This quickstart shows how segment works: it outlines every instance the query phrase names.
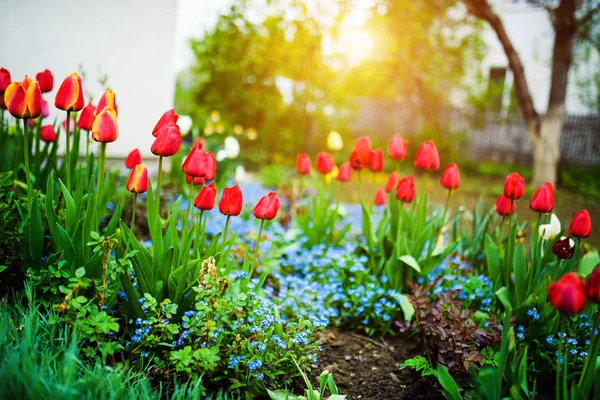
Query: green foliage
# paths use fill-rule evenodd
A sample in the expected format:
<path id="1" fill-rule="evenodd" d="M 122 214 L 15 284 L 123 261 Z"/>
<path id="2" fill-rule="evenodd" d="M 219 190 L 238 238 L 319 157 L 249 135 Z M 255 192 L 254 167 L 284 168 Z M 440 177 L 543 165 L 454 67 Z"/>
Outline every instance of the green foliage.
<path id="1" fill-rule="evenodd" d="M 401 366 L 402 368 L 406 368 L 410 367 L 415 369 L 417 372 L 421 372 L 421 376 L 436 375 L 436 371 L 425 357 L 421 356 L 416 356 L 411 358 L 404 361 Z"/>
<path id="2" fill-rule="evenodd" d="M 304 396 L 296 396 L 284 390 L 272 391 L 267 391 L 271 400 L 346 400 L 346 395 L 340 395 L 331 373 L 326 370 L 321 373 L 319 381 L 319 390 L 315 389 L 306 375 L 298 365 L 296 364 L 306 387 Z M 326 390 L 329 390 L 330 396 L 326 398 L 325 395 Z"/>
<path id="3" fill-rule="evenodd" d="M 0 287 L 0 297 L 7 293 L 9 288 L 17 289 L 22 286 L 21 282 L 24 276 L 24 269 L 20 253 L 21 251 L 19 244 L 22 240 L 26 218 L 22 218 L 21 213 L 18 211 L 24 207 L 22 200 L 17 198 L 13 189 L 12 172 L 0 173 L 0 231 L 2 234 L 0 237 L 0 281 L 2 284 Z"/>

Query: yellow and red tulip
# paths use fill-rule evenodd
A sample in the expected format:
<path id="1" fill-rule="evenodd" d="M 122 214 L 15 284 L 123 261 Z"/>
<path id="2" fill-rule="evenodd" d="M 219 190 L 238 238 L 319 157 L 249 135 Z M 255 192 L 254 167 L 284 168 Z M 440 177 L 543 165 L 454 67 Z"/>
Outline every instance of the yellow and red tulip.
<path id="1" fill-rule="evenodd" d="M 38 83 L 27 76 L 22 82 L 12 82 L 6 89 L 4 96 L 4 100 L 7 107 L 12 116 L 19 119 L 36 118 L 40 116 L 42 112 L 42 98 Z"/>
<path id="2" fill-rule="evenodd" d="M 84 107 L 80 114 L 79 120 L 77 123 L 78 128 L 84 130 L 91 131 L 94 122 L 96 111 L 96 107 L 90 103 Z"/>
<path id="3" fill-rule="evenodd" d="M 147 191 L 149 186 L 148 175 L 148 171 L 146 165 L 142 163 L 133 167 L 130 173 L 129 178 L 127 184 L 127 191 L 134 193 L 143 193 Z"/>
<path id="4" fill-rule="evenodd" d="M 83 88 L 81 78 L 75 71 L 68 76 L 64 80 L 61 84 L 57 92 L 55 99 L 55 106 L 59 109 L 66 111 L 81 111 L 86 103 L 84 103 Z"/>
<path id="5" fill-rule="evenodd" d="M 111 89 L 107 89 L 103 94 L 100 99 L 96 108 L 98 110 L 102 110 L 106 107 L 108 107 L 114 110 L 117 115 L 118 115 L 118 110 L 116 102 L 116 97 L 115 93 Z"/>
<path id="6" fill-rule="evenodd" d="M 116 111 L 106 106 L 95 118 L 92 128 L 92 137 L 96 142 L 103 143 L 108 143 L 116 141 L 118 138 L 118 124 Z"/>

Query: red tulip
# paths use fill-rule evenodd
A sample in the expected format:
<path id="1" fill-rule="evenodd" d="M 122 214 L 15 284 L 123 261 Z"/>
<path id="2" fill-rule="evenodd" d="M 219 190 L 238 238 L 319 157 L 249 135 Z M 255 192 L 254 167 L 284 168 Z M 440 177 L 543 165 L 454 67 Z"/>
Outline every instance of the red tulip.
<path id="1" fill-rule="evenodd" d="M 151 148 L 152 153 L 159 156 L 167 157 L 172 156 L 177 153 L 182 143 L 182 139 L 178 125 L 172 123 L 161 128 Z"/>
<path id="2" fill-rule="evenodd" d="M 559 281 L 553 283 L 548 286 L 548 297 L 553 307 L 560 312 L 564 314 L 571 315 L 581 312 L 585 306 L 586 301 L 585 288 L 585 282 L 578 277 L 576 273 L 571 272 L 564 275 L 562 277 Z"/>
<path id="3" fill-rule="evenodd" d="M 438 170 L 440 165 L 439 155 L 434 143 L 432 140 L 428 140 L 420 147 L 415 157 L 414 164 L 415 167 L 428 171 L 431 170 Z"/>
<path id="4" fill-rule="evenodd" d="M 143 193 L 147 191 L 149 186 L 148 173 L 147 167 L 142 163 L 136 165 L 131 169 L 129 177 L 127 184 L 127 190 L 133 193 Z"/>
<path id="5" fill-rule="evenodd" d="M 352 169 L 349 163 L 347 162 L 340 165 L 338 173 L 336 179 L 341 182 L 350 182 L 352 177 Z"/>
<path id="6" fill-rule="evenodd" d="M 114 110 L 117 115 L 118 115 L 118 110 L 116 102 L 116 97 L 115 93 L 111 89 L 107 89 L 102 95 L 100 99 L 96 108 L 98 110 L 102 110 L 106 107 L 108 107 Z"/>
<path id="7" fill-rule="evenodd" d="M 386 204 L 386 196 L 385 191 L 381 188 L 379 188 L 376 192 L 374 200 L 374 204 L 378 206 L 382 206 Z"/>
<path id="8" fill-rule="evenodd" d="M 118 124 L 116 111 L 106 106 L 95 118 L 92 128 L 92 137 L 96 142 L 103 143 L 108 143 L 116 141 L 118 138 Z"/>
<path id="9" fill-rule="evenodd" d="M 445 188 L 449 190 L 454 190 L 458 188 L 460 184 L 460 173 L 458 167 L 455 163 L 450 163 L 445 169 L 441 179 L 441 185 Z"/>
<path id="10" fill-rule="evenodd" d="M 521 198 L 523 194 L 525 189 L 525 185 L 524 180 L 517 172 L 511 172 L 507 177 L 505 181 L 504 188 L 504 195 L 510 199 L 515 200 Z"/>
<path id="11" fill-rule="evenodd" d="M 334 165 L 334 161 L 332 155 L 326 152 L 318 152 L 316 159 L 316 168 L 318 172 L 324 175 L 330 173 L 333 169 Z"/>
<path id="12" fill-rule="evenodd" d="M 540 213 L 548 213 L 552 211 L 554 203 L 554 192 L 552 184 L 548 182 L 543 185 L 536 191 L 530 204 L 530 208 L 534 211 Z"/>
<path id="13" fill-rule="evenodd" d="M 369 164 L 369 169 L 373 172 L 380 172 L 383 170 L 384 164 L 384 156 L 383 151 L 382 149 L 378 149 L 374 151 L 372 151 L 370 165 Z"/>
<path id="14" fill-rule="evenodd" d="M 66 111 L 74 111 L 76 112 L 82 110 L 85 104 L 84 100 L 82 83 L 79 75 L 75 71 L 68 76 L 64 80 L 59 88 L 55 98 L 55 106 L 60 109 Z"/>
<path id="15" fill-rule="evenodd" d="M 563 237 L 555 243 L 552 248 L 552 252 L 560 259 L 570 259 L 574 254 L 575 249 L 574 242 L 571 238 Z"/>
<path id="16" fill-rule="evenodd" d="M 185 174 L 196 177 L 204 177 L 206 172 L 207 164 L 207 157 L 201 145 L 194 145 L 189 153 L 186 158 L 182 166 L 182 169 Z"/>
<path id="17" fill-rule="evenodd" d="M 585 292 L 587 299 L 595 303 L 600 304 L 600 264 L 595 267 L 595 268 L 589 276 L 588 275 L 587 282 L 585 288 Z"/>
<path id="18" fill-rule="evenodd" d="M 238 184 L 230 188 L 226 187 L 223 191 L 222 196 L 219 202 L 219 210 L 222 214 L 231 216 L 235 216 L 239 215 L 242 209 L 243 203 L 243 196 Z"/>
<path id="19" fill-rule="evenodd" d="M 407 153 L 407 148 L 409 141 L 404 140 L 399 134 L 395 134 L 388 142 L 388 154 L 392 160 L 405 160 Z"/>
<path id="20" fill-rule="evenodd" d="M 211 152 L 207 152 L 209 153 L 206 153 L 206 172 L 203 178 L 207 181 L 214 179 L 216 175 L 216 171 L 217 163 L 215 155 Z"/>
<path id="21" fill-rule="evenodd" d="M 136 166 L 137 165 L 142 163 L 141 155 L 139 149 L 136 148 L 129 153 L 125 161 L 125 166 L 130 169 Z"/>
<path id="22" fill-rule="evenodd" d="M 80 114 L 79 120 L 77 124 L 78 128 L 84 130 L 91 131 L 93 124 L 96 112 L 96 108 L 91 103 L 84 107 Z"/>
<path id="23" fill-rule="evenodd" d="M 350 156 L 350 164 L 353 170 L 360 170 L 365 167 L 370 167 L 372 157 L 372 153 L 370 141 L 370 137 L 364 136 L 356 139 L 353 150 Z"/>
<path id="24" fill-rule="evenodd" d="M 0 68 L 0 93 L 4 93 L 11 82 L 12 82 L 10 73 L 7 69 L 3 68 Z"/>
<path id="25" fill-rule="evenodd" d="M 275 218 L 280 207 L 280 201 L 275 192 L 270 192 L 269 194 L 261 198 L 255 207 L 253 212 L 255 217 L 259 219 L 270 220 Z"/>
<path id="26" fill-rule="evenodd" d="M 193 184 L 198 186 L 200 185 L 204 185 L 205 181 L 204 177 L 194 177 L 187 175 L 186 176 L 186 182 L 187 184 L 191 184 L 193 181 Z"/>
<path id="27" fill-rule="evenodd" d="M 415 195 L 414 177 L 409 176 L 399 180 L 398 185 L 396 191 L 396 198 L 400 201 L 404 203 L 411 203 Z"/>
<path id="28" fill-rule="evenodd" d="M 43 118 L 47 118 L 50 114 L 49 106 L 47 101 L 42 98 L 42 106 L 41 117 Z"/>
<path id="29" fill-rule="evenodd" d="M 573 218 L 569 227 L 569 233 L 573 236 L 580 238 L 586 238 L 590 236 L 592 227 L 591 224 L 591 219 L 589 214 L 587 210 L 582 210 L 575 214 Z"/>
<path id="30" fill-rule="evenodd" d="M 6 89 L 4 96 L 5 103 L 11 115 L 16 118 L 21 119 L 36 118 L 40 116 L 42 112 L 42 98 L 38 83 L 27 76 L 22 82 L 12 82 Z"/>
<path id="31" fill-rule="evenodd" d="M 393 171 L 390 175 L 388 181 L 386 185 L 385 190 L 387 193 L 391 193 L 392 191 L 395 187 L 397 183 L 400 179 L 400 175 L 395 171 Z"/>
<path id="32" fill-rule="evenodd" d="M 214 183 L 207 186 L 203 186 L 199 193 L 194 202 L 195 207 L 201 210 L 211 210 L 214 208 L 216 195 L 216 189 Z M 241 193 L 240 196 L 241 199 Z"/>
<path id="33" fill-rule="evenodd" d="M 179 117 L 176 113 L 175 115 L 174 109 L 170 109 L 162 115 L 153 130 L 152 133 L 153 136 L 157 137 L 160 130 L 164 127 L 171 124 L 176 124 L 177 121 Z"/>
<path id="34" fill-rule="evenodd" d="M 508 216 L 514 214 L 516 210 L 516 207 L 514 202 L 503 194 L 501 194 L 496 203 L 496 212 L 501 216 Z M 512 204 L 512 211 L 511 208 L 511 202 Z"/>
<path id="35" fill-rule="evenodd" d="M 311 161 L 309 156 L 305 153 L 300 153 L 297 158 L 296 167 L 298 173 L 303 175 L 312 173 L 311 172 Z"/>
<path id="36" fill-rule="evenodd" d="M 46 125 L 42 127 L 41 128 L 40 135 L 40 139 L 45 142 L 50 143 L 56 141 L 57 136 L 53 126 L 51 125 Z"/>
<path id="37" fill-rule="evenodd" d="M 36 79 L 38 82 L 40 87 L 40 91 L 43 93 L 51 92 L 53 88 L 54 81 L 52 73 L 47 69 L 43 70 L 45 71 L 40 72 L 36 75 Z"/>
<path id="38" fill-rule="evenodd" d="M 4 97 L 4 93 L 0 92 L 0 109 L 7 109 L 7 105 L 6 105 Z"/>

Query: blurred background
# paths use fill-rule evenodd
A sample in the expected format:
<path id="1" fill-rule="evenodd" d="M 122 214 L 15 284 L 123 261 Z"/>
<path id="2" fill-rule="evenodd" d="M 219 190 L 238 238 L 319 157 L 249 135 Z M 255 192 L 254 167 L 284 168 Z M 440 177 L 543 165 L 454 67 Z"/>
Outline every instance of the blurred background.
<path id="1" fill-rule="evenodd" d="M 600 191 L 600 39 L 598 3 L 593 0 L 426 0 L 138 0 L 118 1 L 0 0 L 1 17 L 0 65 L 10 70 L 14 80 L 49 68 L 55 76 L 55 92 L 62 78 L 75 69 L 83 75 L 87 99 L 97 100 L 106 87 L 115 90 L 119 107 L 120 137 L 108 154 L 120 158 L 136 147 L 147 156 L 153 139 L 149 132 L 163 112 L 174 105 L 177 113 L 191 117 L 189 136 L 223 144 L 228 136 L 238 140 L 241 150 L 236 161 L 268 183 L 276 184 L 293 169 L 297 153 L 327 150 L 327 136 L 333 131 L 340 133 L 345 146 L 334 153 L 338 162 L 346 160 L 356 136 L 370 135 L 374 148 L 383 147 L 395 132 L 410 140 L 409 153 L 413 155 L 424 139 L 434 139 L 444 165 L 455 160 L 463 173 L 473 176 L 463 191 L 477 197 L 499 193 L 503 177 L 514 168 L 537 184 L 544 171 L 552 170 L 549 179 L 565 191 L 566 207 L 586 207 L 597 214 Z M 490 13 L 498 17 L 499 24 L 519 58 L 522 72 L 516 73 Z M 548 116 L 557 116 L 558 134 L 546 135 Z M 567 40 L 570 52 L 560 57 L 560 45 Z M 565 30 L 560 21 L 571 21 L 575 29 Z M 573 22 L 566 13 L 569 5 L 575 6 Z"/>

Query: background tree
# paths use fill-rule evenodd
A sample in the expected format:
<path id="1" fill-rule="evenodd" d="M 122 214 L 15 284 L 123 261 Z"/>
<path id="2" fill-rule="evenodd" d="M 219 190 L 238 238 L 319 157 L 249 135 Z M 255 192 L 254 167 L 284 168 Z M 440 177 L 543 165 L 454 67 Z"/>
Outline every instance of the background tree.
<path id="1" fill-rule="evenodd" d="M 546 114 L 540 115 L 535 108 L 520 58 L 507 34 L 501 19 L 494 11 L 488 0 L 462 0 L 470 14 L 487 22 L 494 31 L 504 50 L 514 77 L 515 92 L 518 100 L 520 112 L 528 130 L 534 149 L 534 184 L 539 185 L 545 182 L 557 183 L 560 157 L 560 139 L 565 113 L 565 103 L 569 71 L 572 65 L 574 45 L 583 39 L 600 14 L 600 5 L 597 0 L 562 0 L 542 2 L 548 12 L 555 33 L 552 58 L 550 90 Z"/>

